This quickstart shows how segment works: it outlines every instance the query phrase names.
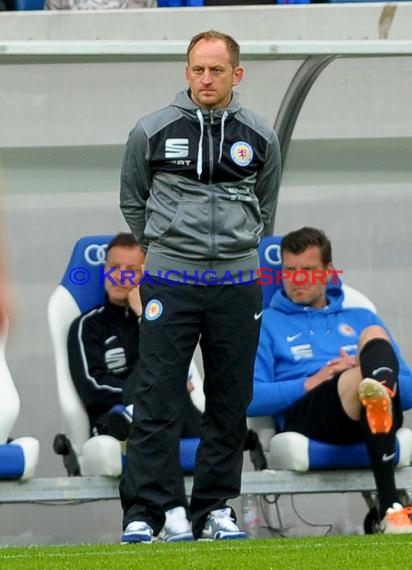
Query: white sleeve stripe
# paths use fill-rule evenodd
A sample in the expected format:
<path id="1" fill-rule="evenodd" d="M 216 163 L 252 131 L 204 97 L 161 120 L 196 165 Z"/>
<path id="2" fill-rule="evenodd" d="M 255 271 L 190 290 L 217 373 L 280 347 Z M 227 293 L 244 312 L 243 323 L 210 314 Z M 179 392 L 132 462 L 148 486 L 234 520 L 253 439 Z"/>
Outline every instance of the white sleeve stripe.
<path id="1" fill-rule="evenodd" d="M 90 373 L 82 336 L 83 328 L 83 324 L 86 319 L 104 310 L 104 306 L 97 309 L 95 309 L 86 314 L 80 319 L 78 331 L 78 339 L 83 367 L 87 380 L 91 382 L 94 387 L 98 390 L 107 390 L 111 392 L 121 392 L 123 388 L 118 388 L 108 385 L 103 385 L 99 384 L 96 380 Z"/>

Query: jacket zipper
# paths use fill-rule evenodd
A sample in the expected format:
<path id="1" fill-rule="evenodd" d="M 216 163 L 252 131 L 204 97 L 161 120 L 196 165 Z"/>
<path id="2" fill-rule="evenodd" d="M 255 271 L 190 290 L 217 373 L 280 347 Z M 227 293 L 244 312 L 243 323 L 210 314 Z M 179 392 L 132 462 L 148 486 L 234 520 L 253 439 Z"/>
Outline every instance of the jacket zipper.
<path id="1" fill-rule="evenodd" d="M 210 120 L 208 124 L 208 132 L 209 154 L 209 184 L 211 187 L 213 178 L 214 161 L 213 159 L 214 155 L 213 151 L 214 149 L 212 131 L 212 126 L 214 123 L 214 112 L 212 109 L 209 113 Z M 215 258 L 216 252 L 216 197 L 214 192 L 212 190 L 211 197 L 211 259 Z M 210 269 L 213 269 L 213 263 L 210 263 Z"/>

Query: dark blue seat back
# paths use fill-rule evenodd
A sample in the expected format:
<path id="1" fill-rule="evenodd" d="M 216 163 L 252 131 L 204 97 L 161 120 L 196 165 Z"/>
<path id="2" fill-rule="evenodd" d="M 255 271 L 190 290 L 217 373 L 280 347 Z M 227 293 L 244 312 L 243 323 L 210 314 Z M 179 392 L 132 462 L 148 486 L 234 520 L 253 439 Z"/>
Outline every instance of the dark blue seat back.
<path id="1" fill-rule="evenodd" d="M 98 305 L 103 304 L 105 299 L 104 278 L 104 266 L 106 259 L 106 252 L 108 243 L 113 239 L 114 235 L 106 234 L 102 235 L 93 235 L 80 238 L 76 243 L 73 249 L 72 254 L 63 277 L 61 283 L 71 294 L 77 303 L 82 313 Z"/>
<path id="2" fill-rule="evenodd" d="M 20 445 L 3 444 L 0 447 L 0 480 L 15 479 L 19 479 L 23 475 L 25 467 L 25 462 L 24 451 Z"/>
<path id="3" fill-rule="evenodd" d="M 32 10 L 30 11 L 39 10 L 43 10 L 44 6 L 45 0 L 15 0 L 15 10 L 22 11 L 27 11 Z"/>

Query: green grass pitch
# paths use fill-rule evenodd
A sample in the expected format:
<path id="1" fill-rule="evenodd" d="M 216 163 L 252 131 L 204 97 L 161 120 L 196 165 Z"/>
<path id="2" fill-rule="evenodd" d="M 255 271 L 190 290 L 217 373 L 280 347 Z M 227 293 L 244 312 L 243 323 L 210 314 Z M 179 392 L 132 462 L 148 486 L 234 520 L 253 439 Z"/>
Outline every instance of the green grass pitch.
<path id="1" fill-rule="evenodd" d="M 369 535 L 365 536 L 327 537 L 284 539 L 260 539 L 244 541 L 227 541 L 204 543 L 186 543 L 174 544 L 156 543 L 149 545 L 97 545 L 26 547 L 0 547 L 0 570 L 31 569 L 69 569 L 106 570 L 113 569 L 154 570 L 243 570 L 247 569 L 262 570 L 339 570 L 412 568 L 412 538 L 407 535 Z"/>

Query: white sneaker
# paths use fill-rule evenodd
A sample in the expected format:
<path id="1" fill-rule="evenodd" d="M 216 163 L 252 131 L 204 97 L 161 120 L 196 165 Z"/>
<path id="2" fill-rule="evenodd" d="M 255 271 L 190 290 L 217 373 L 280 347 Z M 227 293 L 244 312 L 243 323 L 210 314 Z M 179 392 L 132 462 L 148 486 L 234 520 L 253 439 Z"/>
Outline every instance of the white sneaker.
<path id="1" fill-rule="evenodd" d="M 380 523 L 380 527 L 383 533 L 388 534 L 397 534 L 412 533 L 412 524 L 411 519 L 412 511 L 412 507 L 404 507 L 399 503 L 394 503 L 393 506 L 387 509 L 385 516 Z"/>
<path id="2" fill-rule="evenodd" d="M 228 507 L 212 511 L 208 516 L 206 520 L 205 525 L 200 537 L 200 540 L 216 540 L 239 539 L 246 539 L 247 535 L 246 532 L 241 531 L 235 523 L 233 518 L 231 515 L 231 509 Z"/>
<path id="3" fill-rule="evenodd" d="M 127 525 L 127 526 L 121 537 L 121 544 L 138 543 L 151 544 L 153 535 L 153 530 L 147 522 L 141 521 L 133 521 Z"/>
<path id="4" fill-rule="evenodd" d="M 158 540 L 169 542 L 192 541 L 193 537 L 191 526 L 187 518 L 185 508 L 180 506 L 168 510 L 165 514 L 166 520 L 164 525 L 158 536 Z"/>

